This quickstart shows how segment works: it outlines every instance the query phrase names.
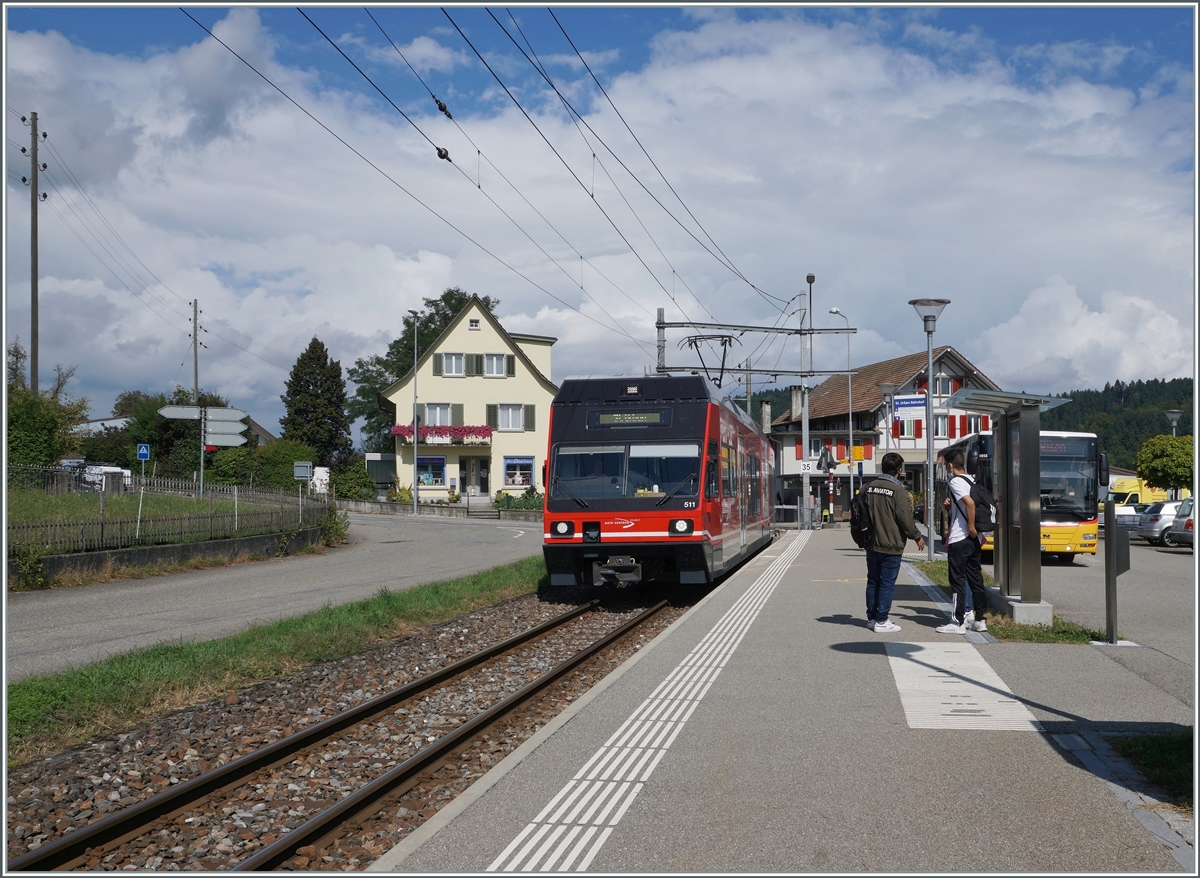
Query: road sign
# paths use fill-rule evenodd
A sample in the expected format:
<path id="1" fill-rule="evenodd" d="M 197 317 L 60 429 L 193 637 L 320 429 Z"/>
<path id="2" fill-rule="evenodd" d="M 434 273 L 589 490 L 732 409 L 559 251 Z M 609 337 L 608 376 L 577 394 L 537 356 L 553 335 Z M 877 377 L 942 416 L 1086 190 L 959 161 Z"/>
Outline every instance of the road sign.
<path id="1" fill-rule="evenodd" d="M 804 459 L 799 462 L 799 473 L 803 474 L 807 473 L 809 474 L 818 472 L 817 461 L 810 459 Z"/>
<path id="2" fill-rule="evenodd" d="M 214 446 L 233 447 L 242 445 L 247 442 L 247 437 L 242 435 L 214 434 L 206 434 L 205 441 L 206 446 Z"/>
<path id="3" fill-rule="evenodd" d="M 150 459 L 150 445 L 145 443 L 139 443 L 137 446 L 137 459 L 142 461 Z"/>
<path id="4" fill-rule="evenodd" d="M 196 406 L 178 406 L 170 405 L 162 407 L 158 410 L 158 414 L 170 419 L 181 419 L 200 420 L 202 409 Z"/>
<path id="5" fill-rule="evenodd" d="M 313 466 L 312 462 L 294 462 L 294 479 L 301 480 L 311 479 L 313 474 Z"/>
<path id="6" fill-rule="evenodd" d="M 838 465 L 831 452 L 828 446 L 823 446 L 818 462 L 818 467 L 827 473 L 831 472 Z"/>
<path id="7" fill-rule="evenodd" d="M 205 424 L 206 435 L 224 434 L 225 435 L 240 435 L 243 431 L 247 429 L 246 425 L 238 421 L 214 421 L 210 420 Z"/>
<path id="8" fill-rule="evenodd" d="M 209 422 L 217 421 L 230 422 L 230 421 L 237 422 L 247 417 L 247 413 L 239 409 L 226 407 L 208 407 L 206 411 L 206 417 Z"/>

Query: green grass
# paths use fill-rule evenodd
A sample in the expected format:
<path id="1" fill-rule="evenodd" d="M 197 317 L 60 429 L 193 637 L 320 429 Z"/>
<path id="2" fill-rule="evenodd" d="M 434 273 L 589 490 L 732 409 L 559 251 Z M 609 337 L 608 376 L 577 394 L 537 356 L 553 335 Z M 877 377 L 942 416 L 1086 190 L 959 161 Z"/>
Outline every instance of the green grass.
<path id="1" fill-rule="evenodd" d="M 1107 638 L 1106 633 L 1087 628 L 1055 615 L 1052 626 L 1015 624 L 1010 618 L 988 611 L 986 618 L 989 633 L 998 641 L 1049 643 L 1076 643 L 1087 644 L 1095 640 L 1104 642 Z M 913 562 L 920 571 L 947 594 L 951 594 L 948 576 L 948 562 L 944 561 Z M 994 579 L 984 570 L 983 577 L 985 586 L 994 587 Z"/>
<path id="2" fill-rule="evenodd" d="M 1114 737 L 1108 739 L 1110 744 L 1145 776 L 1147 780 L 1166 794 L 1171 805 L 1193 814 L 1194 804 L 1193 771 L 1194 760 L 1193 751 L 1194 730 L 1190 728 L 1185 732 Z"/>
<path id="3" fill-rule="evenodd" d="M 15 523 L 53 521 L 73 521 L 100 519 L 100 494 L 96 492 L 65 494 L 50 494 L 40 491 L 9 489 L 7 493 L 8 509 L 8 522 Z M 209 511 L 209 500 L 168 494 L 155 494 L 147 492 L 144 496 L 141 515 L 143 519 L 183 515 L 207 515 Z M 138 493 L 124 492 L 117 494 L 107 494 L 105 501 L 105 517 L 110 518 L 136 518 L 138 514 Z M 232 513 L 234 509 L 233 499 L 222 495 L 213 497 L 211 510 L 215 513 Z M 250 511 L 260 506 L 239 499 L 238 507 L 239 511 Z"/>
<path id="4" fill-rule="evenodd" d="M 248 685 L 292 673 L 312 663 L 336 659 L 400 636 L 420 626 L 440 622 L 508 598 L 535 591 L 546 579 L 544 560 L 539 556 L 456 580 L 433 583 L 396 593 L 383 589 L 372 598 L 335 607 L 331 605 L 292 619 L 255 627 L 234 636 L 203 642 L 165 643 L 143 648 L 60 674 L 22 680 L 7 686 L 7 757 L 9 767 L 101 737 L 112 736 L 144 721 Z"/>

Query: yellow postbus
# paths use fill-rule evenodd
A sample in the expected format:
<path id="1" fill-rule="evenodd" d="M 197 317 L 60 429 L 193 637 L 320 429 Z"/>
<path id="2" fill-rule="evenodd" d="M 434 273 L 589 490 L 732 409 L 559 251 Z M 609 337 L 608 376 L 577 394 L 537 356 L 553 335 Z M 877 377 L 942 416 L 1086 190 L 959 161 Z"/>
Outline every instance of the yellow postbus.
<path id="1" fill-rule="evenodd" d="M 1108 484 L 1107 457 L 1099 451 L 1096 434 L 1058 431 L 1040 431 L 1040 448 L 1041 548 L 1043 553 L 1054 555 L 1065 563 L 1071 563 L 1077 553 L 1096 554 L 1099 531 L 1097 508 L 1101 487 Z M 962 450 L 968 462 L 967 471 L 994 496 L 992 465 L 993 457 L 992 432 L 986 431 L 966 436 L 943 449 L 938 458 L 935 487 L 937 499 L 937 532 L 944 537 L 950 521 L 941 501 L 948 495 L 949 471 L 943 457 L 955 450 Z M 984 550 L 991 550 L 993 534 L 985 535 Z"/>

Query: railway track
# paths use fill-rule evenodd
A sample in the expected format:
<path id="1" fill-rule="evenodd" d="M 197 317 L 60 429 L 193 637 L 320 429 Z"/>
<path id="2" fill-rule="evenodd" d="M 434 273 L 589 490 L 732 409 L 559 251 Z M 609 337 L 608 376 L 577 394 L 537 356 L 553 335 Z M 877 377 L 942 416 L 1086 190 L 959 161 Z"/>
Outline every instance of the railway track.
<path id="1" fill-rule="evenodd" d="M 267 870 L 276 868 L 337 870 L 359 868 L 375 847 L 390 848 L 398 816 L 427 817 L 496 761 L 497 742 L 543 724 L 607 670 L 592 668 L 614 644 L 634 636 L 669 603 L 664 601 L 617 626 L 604 623 L 595 600 L 233 760 L 85 826 L 74 829 L 8 862 L 8 871 L 143 868 Z M 168 852 L 166 856 L 146 857 L 146 851 Z M 184 863 L 170 856 L 187 853 Z M 497 723 L 511 728 L 498 734 Z"/>

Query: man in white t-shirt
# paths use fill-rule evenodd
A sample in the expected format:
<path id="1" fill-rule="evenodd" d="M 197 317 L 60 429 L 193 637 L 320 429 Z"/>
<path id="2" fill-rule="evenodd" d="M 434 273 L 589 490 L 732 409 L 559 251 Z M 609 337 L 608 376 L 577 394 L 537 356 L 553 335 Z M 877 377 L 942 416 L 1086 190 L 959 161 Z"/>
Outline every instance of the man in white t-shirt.
<path id="1" fill-rule="evenodd" d="M 970 493 L 973 480 L 965 471 L 963 451 L 957 449 L 946 460 L 952 474 L 948 484 L 949 494 L 944 503 L 950 513 L 951 519 L 947 550 L 950 583 L 953 591 L 954 615 L 950 622 L 935 629 L 940 633 L 965 634 L 968 630 L 987 631 L 984 611 L 987 606 L 987 599 L 983 584 L 981 561 L 981 548 L 982 538 L 975 526 L 975 504 Z M 970 589 L 974 611 L 968 615 L 965 609 L 968 585 Z"/>

